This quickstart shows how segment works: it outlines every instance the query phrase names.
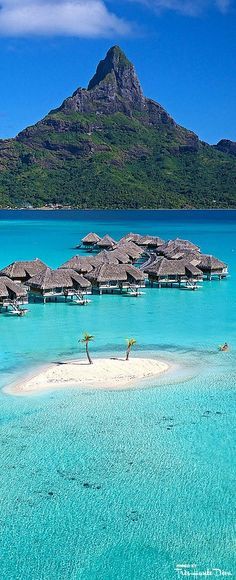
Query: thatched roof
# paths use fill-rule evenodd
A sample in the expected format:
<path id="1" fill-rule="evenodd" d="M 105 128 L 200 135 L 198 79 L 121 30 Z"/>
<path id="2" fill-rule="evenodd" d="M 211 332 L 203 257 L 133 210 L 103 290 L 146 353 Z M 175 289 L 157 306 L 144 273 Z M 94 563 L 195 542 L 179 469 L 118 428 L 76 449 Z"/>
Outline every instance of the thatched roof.
<path id="1" fill-rule="evenodd" d="M 167 258 L 167 255 L 171 255 L 171 253 L 185 251 L 183 250 L 199 251 L 199 247 L 187 240 L 177 238 L 173 240 L 170 240 L 164 244 L 160 246 L 159 246 L 157 250 L 159 254 L 165 255 Z"/>
<path id="2" fill-rule="evenodd" d="M 169 241 L 173 243 L 178 247 L 184 247 L 187 251 L 187 249 L 191 250 L 198 251 L 200 250 L 199 246 L 198 246 L 190 241 L 189 240 L 179 239 L 181 238 L 176 238 L 176 239 Z"/>
<path id="3" fill-rule="evenodd" d="M 132 232 L 130 232 L 124 236 L 120 239 L 118 243 L 124 243 L 132 241 L 136 242 L 141 236 L 140 234 L 136 234 Z"/>
<path id="4" fill-rule="evenodd" d="M 162 256 L 163 254 L 167 259 L 178 260 L 184 257 L 185 255 L 186 250 L 184 249 L 176 248 L 169 251 L 167 250 L 162 252 Z"/>
<path id="5" fill-rule="evenodd" d="M 124 242 L 120 243 L 120 241 L 115 248 L 116 249 L 117 249 L 122 253 L 124 253 L 128 255 L 131 259 L 135 260 L 139 258 L 142 254 L 144 250 L 138 246 L 138 245 L 131 241 L 129 242 Z"/>
<path id="6" fill-rule="evenodd" d="M 73 283 L 73 287 L 75 284 L 74 284 L 75 282 L 77 287 L 78 286 L 82 288 L 80 289 L 86 289 L 90 287 L 91 285 L 91 283 L 83 276 L 79 274 L 75 271 L 72 269 L 65 270 L 65 272 L 66 276 L 65 277 L 65 283 L 67 278 L 68 280 L 68 284 L 70 279 L 71 279 Z"/>
<path id="7" fill-rule="evenodd" d="M 164 244 L 165 243 L 164 240 L 159 237 L 155 236 L 150 236 L 146 235 L 148 236 L 141 236 L 140 239 L 136 241 L 137 244 L 142 246 L 149 247 L 158 247 Z"/>
<path id="8" fill-rule="evenodd" d="M 125 264 L 130 262 L 130 258 L 126 252 L 121 249 L 120 250 L 118 245 L 116 248 L 116 249 L 110 251 L 109 254 L 116 258 L 117 258 L 118 262 L 122 264 Z"/>
<path id="9" fill-rule="evenodd" d="M 105 236 L 98 241 L 97 246 L 101 248 L 111 248 L 118 243 L 112 238 L 112 237 L 107 234 Z"/>
<path id="10" fill-rule="evenodd" d="M 48 290 L 58 288 L 72 288 L 76 285 L 84 289 L 89 288 L 90 284 L 87 279 L 71 269 L 64 269 L 62 268 L 54 270 L 48 268 L 36 276 L 31 278 L 28 282 L 29 288 L 35 288 L 43 290 Z"/>
<path id="11" fill-rule="evenodd" d="M 102 251 L 95 256 L 93 256 L 89 258 L 90 263 L 93 267 L 97 267 L 95 266 L 105 263 L 110 263 L 116 265 L 119 263 L 119 262 L 116 256 L 114 256 L 113 251 L 102 250 Z"/>
<path id="12" fill-rule="evenodd" d="M 217 258 L 211 255 L 208 255 L 200 254 L 199 259 L 199 263 L 196 265 L 203 271 L 209 271 L 220 270 L 227 267 L 227 265 L 223 262 Z"/>
<path id="13" fill-rule="evenodd" d="M 110 282 L 114 281 L 121 282 L 125 282 L 130 279 L 133 282 L 144 280 L 145 278 L 144 274 L 136 268 L 130 265 L 118 264 L 120 265 L 106 264 L 101 264 L 95 268 L 92 272 L 87 275 L 87 278 L 93 282 L 102 283 Z"/>
<path id="14" fill-rule="evenodd" d="M 193 276 L 197 276 L 201 277 L 202 273 L 200 269 L 195 265 L 188 261 L 188 259 L 173 260 L 169 260 L 165 257 L 161 257 L 151 264 L 146 266 L 144 271 L 149 274 L 159 277 L 164 276 L 184 276 L 186 275 L 190 277 Z"/>
<path id="15" fill-rule="evenodd" d="M 145 273 L 146 272 L 151 275 L 158 276 L 185 275 L 185 265 L 186 265 L 185 261 L 181 260 L 169 260 L 164 257 L 160 257 L 162 258 L 159 258 L 152 264 L 145 269 Z"/>
<path id="16" fill-rule="evenodd" d="M 143 248 L 139 248 L 141 247 L 133 241 L 126 241 L 124 242 L 120 242 L 116 245 L 120 248 L 124 248 L 125 247 L 133 250 L 134 251 L 135 251 L 141 255 L 143 251 Z"/>
<path id="17" fill-rule="evenodd" d="M 95 233 L 93 232 L 91 232 L 85 236 L 82 240 L 81 239 L 82 243 L 87 244 L 85 243 L 91 244 L 95 244 L 100 241 L 101 238 Z"/>
<path id="18" fill-rule="evenodd" d="M 6 276 L 1 276 L 0 279 L 0 297 L 1 299 L 6 298 L 10 298 L 8 297 L 13 296 L 15 298 L 25 297 L 27 294 L 27 289 L 22 286 L 21 285 L 14 282 L 9 278 Z"/>
<path id="19" fill-rule="evenodd" d="M 164 244 L 164 240 L 163 240 L 157 236 L 147 235 L 143 235 L 131 232 L 123 236 L 119 242 L 120 243 L 124 243 L 132 241 L 133 242 L 140 246 L 144 246 L 148 247 L 149 246 L 153 247 L 157 247 L 160 245 Z"/>
<path id="20" fill-rule="evenodd" d="M 124 265 L 125 268 L 128 275 L 128 279 L 130 278 L 134 280 L 134 282 L 138 281 L 137 282 L 145 280 L 145 276 L 143 272 L 139 269 L 131 265 Z"/>
<path id="21" fill-rule="evenodd" d="M 25 280 L 33 276 L 46 269 L 47 265 L 39 259 L 37 258 L 30 261 L 16 261 L 7 266 L 0 271 L 0 276 L 5 275 L 12 279 L 20 279 Z"/>
<path id="22" fill-rule="evenodd" d="M 79 273 L 83 273 L 82 274 L 90 272 L 93 268 L 89 258 L 85 256 L 76 255 L 61 265 L 60 268 L 67 269 L 72 269 Z"/>
<path id="23" fill-rule="evenodd" d="M 185 267 L 187 275 L 193 276 L 197 276 L 202 277 L 202 271 L 196 266 L 191 263 L 187 262 L 189 263 L 186 263 Z"/>
<path id="24" fill-rule="evenodd" d="M 176 260 L 185 259 L 191 261 L 195 259 L 199 261 L 200 252 L 187 248 L 183 248 L 179 247 L 169 251 L 167 250 L 162 252 L 163 256 L 170 260 Z"/>
<path id="25" fill-rule="evenodd" d="M 105 264 L 100 264 L 91 272 L 86 276 L 91 282 L 104 283 L 112 281 L 123 282 L 127 280 L 127 275 L 125 270 L 122 265 Z"/>

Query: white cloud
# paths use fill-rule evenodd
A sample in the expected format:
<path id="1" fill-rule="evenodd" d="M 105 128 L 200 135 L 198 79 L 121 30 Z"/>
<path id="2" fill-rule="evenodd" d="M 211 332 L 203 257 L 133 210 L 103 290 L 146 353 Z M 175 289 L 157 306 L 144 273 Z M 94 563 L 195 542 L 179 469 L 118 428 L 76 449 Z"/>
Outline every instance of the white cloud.
<path id="1" fill-rule="evenodd" d="M 141 3 L 158 11 L 171 10 L 183 14 L 193 16 L 200 14 L 209 8 L 214 7 L 222 12 L 226 12 L 230 6 L 232 0 L 131 0 Z"/>
<path id="2" fill-rule="evenodd" d="M 0 35 L 14 37 L 32 35 L 78 36 L 83 37 L 108 37 L 115 34 L 124 35 L 130 33 L 130 26 L 126 21 L 118 17 L 107 9 L 103 0 L 0 0 Z"/>

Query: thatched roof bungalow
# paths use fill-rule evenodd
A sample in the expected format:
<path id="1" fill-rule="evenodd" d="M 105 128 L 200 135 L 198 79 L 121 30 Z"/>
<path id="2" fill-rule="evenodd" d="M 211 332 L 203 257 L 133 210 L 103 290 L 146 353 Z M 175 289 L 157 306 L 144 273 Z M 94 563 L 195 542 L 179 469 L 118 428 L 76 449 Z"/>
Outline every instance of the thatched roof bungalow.
<path id="1" fill-rule="evenodd" d="M 202 271 L 195 265 L 190 262 L 185 263 L 185 267 L 187 278 L 194 280 L 200 281 L 204 280 L 203 279 Z"/>
<path id="2" fill-rule="evenodd" d="M 118 247 L 116 247 L 116 249 L 110 251 L 109 253 L 118 260 L 118 263 L 123 264 L 127 264 L 131 262 L 131 258 L 129 257 L 127 253 Z"/>
<path id="3" fill-rule="evenodd" d="M 93 232 L 91 232 L 85 236 L 81 241 L 82 242 L 82 246 L 86 248 L 87 249 L 93 249 L 95 245 L 99 242 L 101 238 L 95 233 Z"/>
<path id="4" fill-rule="evenodd" d="M 101 294 L 105 291 L 106 292 L 113 292 L 115 289 L 120 291 L 128 289 L 132 285 L 139 287 L 145 285 L 145 275 L 138 269 L 133 266 L 129 265 L 125 265 L 101 264 L 95 268 L 92 272 L 87 275 L 87 278 L 91 281 L 93 289 Z"/>
<path id="5" fill-rule="evenodd" d="M 156 248 L 159 246 L 164 244 L 164 240 L 163 240 L 157 236 L 136 234 L 131 232 L 130 233 L 125 235 L 119 242 L 120 243 L 133 242 L 140 246 L 146 247 L 151 249 L 152 248 Z"/>
<path id="6" fill-rule="evenodd" d="M 89 258 L 90 264 L 94 267 L 95 267 L 101 264 L 112 264 L 116 265 L 119 263 L 117 257 L 115 256 L 114 255 L 113 251 L 103 250 L 96 255 L 97 256 L 91 257 Z"/>
<path id="7" fill-rule="evenodd" d="M 164 257 L 159 257 L 150 265 L 145 268 L 145 272 L 149 274 L 150 273 L 152 273 L 158 276 L 163 275 L 167 276 L 176 275 L 184 275 L 185 273 L 185 264 L 182 259 L 178 261 L 170 260 Z"/>
<path id="8" fill-rule="evenodd" d="M 116 247 L 113 249 L 117 249 L 122 253 L 124 253 L 128 255 L 132 263 L 133 262 L 134 262 L 140 258 L 144 252 L 144 249 L 140 247 L 135 243 L 131 241 L 130 242 L 126 242 L 118 243 Z"/>
<path id="9" fill-rule="evenodd" d="M 19 304 L 26 303 L 28 300 L 26 288 L 22 286 L 18 283 L 16 283 L 6 276 L 0 276 L 0 307 L 9 305 L 8 304 L 13 301 Z"/>
<path id="10" fill-rule="evenodd" d="M 91 271 L 92 271 L 93 268 L 90 257 L 80 256 L 81 255 L 76 255 L 70 259 L 62 264 L 59 269 L 71 269 L 75 271 L 80 274 L 85 274 Z"/>
<path id="11" fill-rule="evenodd" d="M 165 243 L 164 240 L 159 237 L 155 236 L 141 236 L 141 238 L 135 242 L 139 245 L 145 247 L 149 249 L 155 249 L 164 244 Z"/>
<path id="12" fill-rule="evenodd" d="M 187 259 L 192 261 L 193 259 L 199 260 L 200 252 L 198 251 L 194 251 L 191 249 L 185 248 L 178 247 L 180 248 L 176 248 L 169 251 L 165 251 L 162 255 L 168 259 L 170 260 L 174 260 Z"/>
<path id="13" fill-rule="evenodd" d="M 134 241 L 132 242 L 137 242 L 137 238 L 138 239 L 142 236 L 139 234 L 137 234 L 130 232 L 129 233 L 125 235 L 120 239 L 118 243 L 120 244 L 129 242 Z"/>
<path id="14" fill-rule="evenodd" d="M 170 258 L 174 257 L 174 254 L 181 253 L 185 251 L 199 252 L 200 248 L 191 242 L 187 240 L 177 238 L 173 240 L 170 240 L 157 248 L 157 253 L 166 257 L 170 257 Z"/>
<path id="15" fill-rule="evenodd" d="M 146 285 L 145 284 L 145 276 L 143 272 L 139 269 L 132 265 L 123 265 L 123 266 L 125 269 L 127 274 L 128 280 L 131 284 L 136 284 L 138 283 L 142 286 Z"/>
<path id="16" fill-rule="evenodd" d="M 97 242 L 97 247 L 101 249 L 110 249 L 118 243 L 112 238 L 112 237 L 107 234 Z"/>
<path id="17" fill-rule="evenodd" d="M 57 297 L 62 297 L 66 298 L 74 295 L 78 292 L 86 292 L 91 288 L 91 283 L 81 275 L 71 269 L 64 269 L 62 268 L 54 270 L 47 268 L 46 270 L 31 278 L 28 282 L 31 297 L 41 298 L 45 301 L 52 298 L 57 300 Z"/>
<path id="18" fill-rule="evenodd" d="M 24 283 L 28 280 L 33 276 L 41 272 L 47 268 L 47 265 L 39 259 L 38 258 L 28 261 L 16 261 L 10 264 L 1 270 L 0 271 L 0 276 L 8 276 L 12 280 L 18 283 Z"/>
<path id="19" fill-rule="evenodd" d="M 223 262 L 217 258 L 211 255 L 207 255 L 201 254 L 199 256 L 199 260 L 197 264 L 197 266 L 203 273 L 207 278 L 207 279 L 211 279 L 213 277 L 217 277 L 220 279 L 226 277 L 228 273 L 228 269 L 227 264 Z"/>
<path id="20" fill-rule="evenodd" d="M 201 270 L 197 267 L 185 260 L 169 260 L 165 257 L 161 257 L 151 264 L 145 267 L 145 272 L 148 276 L 152 286 L 155 281 L 159 286 L 164 285 L 182 284 L 180 283 L 190 279 L 193 281 L 202 280 L 202 274 Z"/>

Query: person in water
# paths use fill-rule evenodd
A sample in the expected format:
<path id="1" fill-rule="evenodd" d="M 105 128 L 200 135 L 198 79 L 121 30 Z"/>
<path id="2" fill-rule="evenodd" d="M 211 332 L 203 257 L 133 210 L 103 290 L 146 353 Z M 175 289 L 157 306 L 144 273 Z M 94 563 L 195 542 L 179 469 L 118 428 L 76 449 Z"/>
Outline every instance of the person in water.
<path id="1" fill-rule="evenodd" d="M 220 348 L 221 351 L 228 351 L 229 350 L 229 346 L 227 342 L 225 342 Z"/>

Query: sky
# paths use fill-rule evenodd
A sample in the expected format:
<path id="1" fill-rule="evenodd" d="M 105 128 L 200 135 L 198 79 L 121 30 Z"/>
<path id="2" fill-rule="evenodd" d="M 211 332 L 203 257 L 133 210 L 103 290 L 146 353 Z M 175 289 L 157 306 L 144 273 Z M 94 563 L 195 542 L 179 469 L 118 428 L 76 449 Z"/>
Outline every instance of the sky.
<path id="1" fill-rule="evenodd" d="M 119 44 L 134 64 L 146 96 L 158 101 L 174 118 L 181 125 L 196 132 L 203 141 L 215 143 L 224 138 L 236 141 L 235 103 L 236 99 L 236 0 L 0 0 L 0 139 L 14 137 L 19 131 L 43 118 L 50 110 L 55 108 L 79 86 L 86 87 L 95 70 L 98 63 L 112 45 Z"/>

